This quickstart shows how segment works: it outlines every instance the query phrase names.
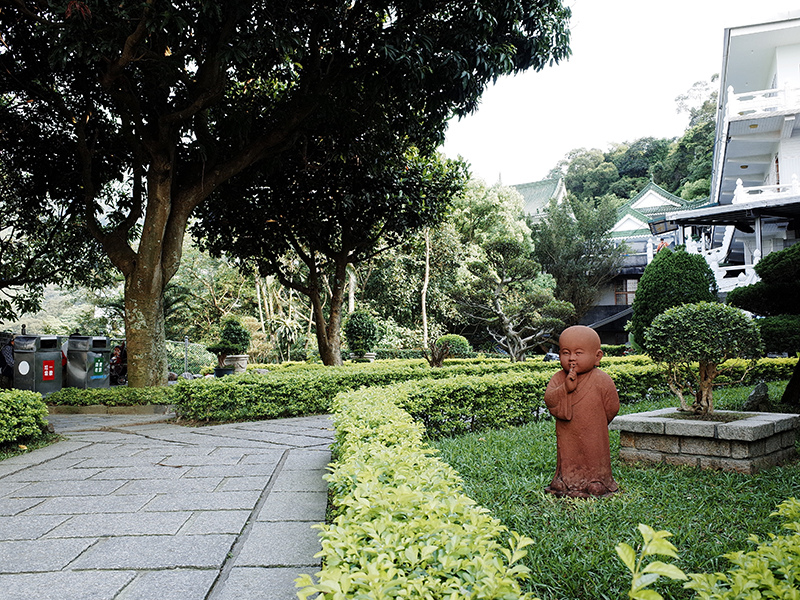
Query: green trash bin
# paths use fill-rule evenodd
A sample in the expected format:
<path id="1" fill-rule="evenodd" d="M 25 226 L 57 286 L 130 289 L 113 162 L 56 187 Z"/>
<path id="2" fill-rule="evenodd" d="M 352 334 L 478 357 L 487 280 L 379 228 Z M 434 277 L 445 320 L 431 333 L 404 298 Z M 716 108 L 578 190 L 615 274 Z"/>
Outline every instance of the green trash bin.
<path id="1" fill-rule="evenodd" d="M 110 361 L 111 349 L 109 345 L 108 337 L 96 336 L 91 338 L 91 346 L 88 355 L 88 388 L 106 388 L 110 387 Z"/>

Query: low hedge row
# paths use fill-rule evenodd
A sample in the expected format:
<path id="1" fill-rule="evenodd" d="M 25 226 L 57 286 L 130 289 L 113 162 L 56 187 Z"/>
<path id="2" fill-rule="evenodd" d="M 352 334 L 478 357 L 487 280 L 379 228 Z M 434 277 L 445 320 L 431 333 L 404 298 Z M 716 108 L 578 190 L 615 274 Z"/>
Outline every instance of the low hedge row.
<path id="1" fill-rule="evenodd" d="M 179 381 L 175 388 L 175 409 L 181 418 L 204 421 L 251 420 L 288 417 L 328 412 L 335 394 L 364 387 L 379 387 L 397 384 L 407 385 L 412 400 L 407 409 L 425 424 L 431 434 L 446 435 L 487 427 L 499 427 L 522 423 L 536 417 L 543 408 L 544 389 L 556 368 L 496 371 L 483 369 L 484 365 L 457 365 L 440 369 L 405 367 L 388 368 L 372 364 L 360 368 L 295 370 L 264 375 L 250 374 L 195 381 Z M 648 365 L 610 364 L 606 370 L 615 382 L 622 402 L 636 402 L 655 389 L 664 391 L 664 379 L 658 367 L 652 364 Z"/>
<path id="2" fill-rule="evenodd" d="M 130 388 L 126 386 L 116 386 L 118 387 L 85 389 L 75 388 L 64 388 L 47 396 L 46 400 L 48 404 L 57 405 L 82 406 L 98 405 L 113 406 L 131 406 L 153 404 L 159 404 L 170 405 L 174 403 L 175 393 L 174 386 L 165 386 L 142 388 Z"/>
<path id="3" fill-rule="evenodd" d="M 334 402 L 338 460 L 328 478 L 334 518 L 330 524 L 319 525 L 323 568 L 316 576 L 302 575 L 297 580 L 301 600 L 320 593 L 327 598 L 385 598 L 402 596 L 412 598 L 511 598 L 527 600 L 532 596 L 521 591 L 519 581 L 529 570 L 518 562 L 527 553 L 522 549 L 533 541 L 512 533 L 464 494 L 459 478 L 453 469 L 433 455 L 434 451 L 423 442 L 424 428 L 393 402 L 403 392 L 371 389 L 342 394 Z M 503 537 L 509 537 L 508 545 L 501 542 Z"/>
<path id="4" fill-rule="evenodd" d="M 275 418 L 327 412 L 336 393 L 363 387 L 375 387 L 410 381 L 456 379 L 452 391 L 446 384 L 439 388 L 447 403 L 454 404 L 449 398 L 463 394 L 476 395 L 466 389 L 475 383 L 471 378 L 486 377 L 480 388 L 496 400 L 504 393 L 518 400 L 523 411 L 540 406 L 541 395 L 548 379 L 560 367 L 558 362 L 537 360 L 514 363 L 503 360 L 459 359 L 447 362 L 443 368 L 432 369 L 422 360 L 408 360 L 349 365 L 339 369 L 300 363 L 273 369 L 263 376 L 250 371 L 246 374 L 221 378 L 189 381 L 181 379 L 176 385 L 141 389 L 121 387 L 94 389 L 65 388 L 48 396 L 46 401 L 52 404 L 125 406 L 145 404 L 174 404 L 180 416 L 194 420 L 218 421 Z M 622 403 L 634 402 L 653 394 L 668 393 L 661 369 L 646 356 L 604 357 L 602 367 L 614 380 Z M 745 383 L 789 379 L 798 358 L 762 359 L 746 374 Z M 734 367 L 733 372 L 719 378 L 720 382 L 738 382 L 747 367 L 747 361 L 735 360 L 727 362 Z M 487 393 L 487 381 L 503 388 Z M 521 389 L 536 396 L 523 401 Z M 432 420 L 427 423 L 432 430 L 440 429 Z M 468 391 L 454 392 L 462 388 Z"/>
<path id="5" fill-rule="evenodd" d="M 537 419 L 545 414 L 544 391 L 551 375 L 547 373 L 524 374 L 516 373 L 476 376 L 461 376 L 440 380 L 428 379 L 403 383 L 383 388 L 388 395 L 400 399 L 400 405 L 416 420 L 422 423 L 430 437 L 450 436 L 493 428 L 501 428 L 521 425 Z"/>
<path id="6" fill-rule="evenodd" d="M 19 390 L 0 390 L 0 444 L 13 443 L 41 436 L 46 431 L 48 410 L 42 399 L 41 395 L 35 392 Z"/>
<path id="7" fill-rule="evenodd" d="M 745 359 L 730 359 L 720 367 L 727 370 L 717 378 L 716 383 L 731 383 L 742 381 L 746 384 L 751 384 L 763 381 L 775 381 L 789 379 L 798 361 L 797 357 L 791 358 L 763 358 L 756 361 L 755 366 Z"/>

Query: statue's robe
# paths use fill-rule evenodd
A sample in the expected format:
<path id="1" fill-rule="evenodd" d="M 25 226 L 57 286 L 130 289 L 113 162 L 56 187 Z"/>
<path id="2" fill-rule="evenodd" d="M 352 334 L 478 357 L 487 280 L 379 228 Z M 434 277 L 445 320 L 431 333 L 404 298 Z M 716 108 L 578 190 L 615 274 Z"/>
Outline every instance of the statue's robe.
<path id="1" fill-rule="evenodd" d="M 545 391 L 545 404 L 556 420 L 557 452 L 557 464 L 555 476 L 546 491 L 559 496 L 582 497 L 609 495 L 619 490 L 611 471 L 608 425 L 619 410 L 619 397 L 615 386 L 608 374 L 596 368 L 578 375 L 576 390 L 568 394 L 565 385 L 567 371 L 561 370 L 552 377 Z"/>

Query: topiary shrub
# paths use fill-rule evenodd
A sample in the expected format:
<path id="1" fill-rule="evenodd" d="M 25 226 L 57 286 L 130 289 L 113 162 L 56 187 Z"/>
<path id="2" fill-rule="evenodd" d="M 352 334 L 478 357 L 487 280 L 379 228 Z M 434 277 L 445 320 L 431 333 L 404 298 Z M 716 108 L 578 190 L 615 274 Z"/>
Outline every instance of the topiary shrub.
<path id="1" fill-rule="evenodd" d="M 463 336 L 455 334 L 447 334 L 440 337 L 435 341 L 431 341 L 428 348 L 424 350 L 425 357 L 431 367 L 439 368 L 443 366 L 444 360 L 454 357 L 459 358 L 468 356 L 473 352 L 469 343 Z"/>
<path id="2" fill-rule="evenodd" d="M 250 334 L 244 326 L 236 319 L 231 317 L 223 321 L 219 340 L 217 343 L 207 347 L 207 350 L 217 356 L 220 369 L 224 367 L 225 358 L 230 355 L 238 355 L 247 353 L 251 338 Z"/>
<path id="3" fill-rule="evenodd" d="M 467 339 L 461 335 L 453 334 L 447 334 L 438 338 L 437 345 L 448 345 L 450 356 L 456 358 L 466 358 L 472 353 L 472 349 Z"/>
<path id="4" fill-rule="evenodd" d="M 687 303 L 706 302 L 713 302 L 717 300 L 717 284 L 713 273 L 704 258 L 700 255 L 690 254 L 680 248 L 674 252 L 667 249 L 658 252 L 651 263 L 647 266 L 638 285 L 632 308 L 633 312 L 628 328 L 636 344 L 646 350 L 648 349 L 645 336 L 645 332 L 655 318 L 669 308 Z"/>
<path id="5" fill-rule="evenodd" d="M 351 352 L 357 357 L 363 357 L 367 352 L 371 352 L 378 340 L 378 331 L 373 317 L 365 311 L 354 311 L 350 315 L 345 324 L 344 329 L 345 338 Z"/>
<path id="6" fill-rule="evenodd" d="M 755 322 L 742 311 L 733 307 L 717 303 L 700 302 L 695 304 L 686 304 L 669 309 L 654 319 L 645 336 L 648 352 L 655 361 L 666 364 L 669 388 L 678 396 L 682 410 L 704 415 L 713 411 L 712 388 L 715 378 L 723 371 L 719 368 L 722 363 L 731 358 L 757 358 L 762 349 L 761 339 Z M 687 389 L 696 396 L 691 409 L 686 403 L 683 392 Z"/>

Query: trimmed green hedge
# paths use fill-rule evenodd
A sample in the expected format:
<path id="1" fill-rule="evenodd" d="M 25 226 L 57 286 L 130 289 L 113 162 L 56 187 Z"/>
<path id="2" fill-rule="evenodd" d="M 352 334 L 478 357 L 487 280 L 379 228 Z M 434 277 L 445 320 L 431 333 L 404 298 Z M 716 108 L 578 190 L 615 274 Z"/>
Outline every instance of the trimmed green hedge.
<path id="1" fill-rule="evenodd" d="M 500 428 L 521 425 L 537 419 L 546 413 L 543 399 L 546 386 L 551 376 L 547 373 L 528 374 L 509 373 L 478 376 L 460 375 L 452 378 L 437 380 L 430 379 L 403 383 L 383 388 L 386 394 L 396 398 L 400 405 L 416 420 L 422 423 L 431 437 L 449 436 L 493 428 Z"/>
<path id="2" fill-rule="evenodd" d="M 269 419 L 328 412 L 335 394 L 364 387 L 378 387 L 407 382 L 415 402 L 408 409 L 424 422 L 433 435 L 447 435 L 478 428 L 519 424 L 534 418 L 543 407 L 544 389 L 551 376 L 559 367 L 557 362 L 540 363 L 522 367 L 507 362 L 501 370 L 493 363 L 458 364 L 433 370 L 424 365 L 408 366 L 384 366 L 372 363 L 341 368 L 277 370 L 266 375 L 248 374 L 192 381 L 180 380 L 176 386 L 175 406 L 180 417 L 192 420 L 218 421 Z M 605 369 L 616 383 L 622 402 L 635 402 L 655 390 L 661 392 L 665 389 L 664 378 L 656 364 L 610 364 Z"/>
<path id="3" fill-rule="evenodd" d="M 739 382 L 744 375 L 744 384 L 752 384 L 764 381 L 774 381 L 790 379 L 799 358 L 764 358 L 757 360 L 754 366 L 744 359 L 731 359 L 720 365 L 719 369 L 730 369 L 716 379 L 720 383 Z"/>
<path id="4" fill-rule="evenodd" d="M 518 562 L 526 553 L 522 548 L 532 543 L 530 539 L 511 533 L 485 510 L 464 494 L 458 475 L 423 442 L 424 429 L 393 402 L 397 394 L 379 390 L 362 390 L 338 396 L 335 402 L 338 460 L 328 478 L 333 516 L 331 524 L 319 525 L 322 550 L 323 568 L 316 576 L 302 575 L 297 580 L 301 600 L 321 593 L 327 598 L 510 598 L 527 600 L 532 597 L 520 589 L 519 580 L 527 576 L 528 568 Z M 506 536 L 510 538 L 507 545 L 500 542 Z"/>
<path id="5" fill-rule="evenodd" d="M 74 388 L 64 388 L 47 396 L 47 403 L 54 405 L 83 406 L 97 405 L 116 406 L 130 406 L 154 404 L 172 405 L 175 400 L 175 393 L 174 386 L 163 386 L 143 388 L 130 388 L 126 386 L 117 386 L 119 387 L 86 389 Z"/>
<path id="6" fill-rule="evenodd" d="M 16 390 L 0 390 L 0 444 L 12 443 L 41 436 L 46 430 L 48 410 L 42 399 L 41 394 L 30 391 Z"/>

